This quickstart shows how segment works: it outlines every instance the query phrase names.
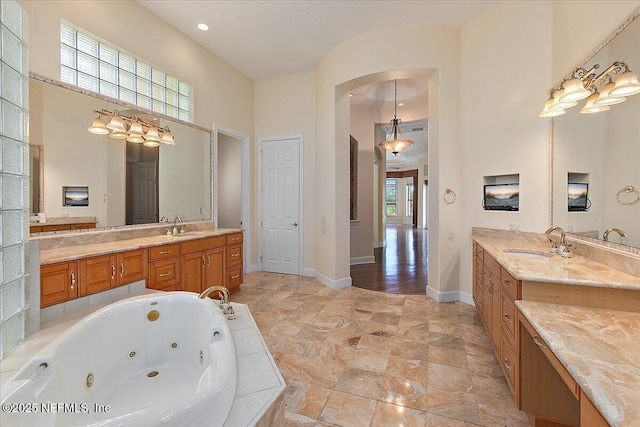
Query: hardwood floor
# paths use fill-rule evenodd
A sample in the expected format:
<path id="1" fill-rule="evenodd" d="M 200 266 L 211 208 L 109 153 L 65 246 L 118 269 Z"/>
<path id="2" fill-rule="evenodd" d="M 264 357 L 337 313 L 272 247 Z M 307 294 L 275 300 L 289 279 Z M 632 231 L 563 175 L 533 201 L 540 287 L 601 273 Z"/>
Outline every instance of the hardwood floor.
<path id="1" fill-rule="evenodd" d="M 386 225 L 386 240 L 387 244 L 385 248 L 378 248 L 374 250 L 375 264 L 352 265 L 350 270 L 353 286 L 360 288 L 389 293 L 406 294 L 419 294 L 424 295 L 428 281 L 427 240 L 427 230 L 401 225 Z"/>

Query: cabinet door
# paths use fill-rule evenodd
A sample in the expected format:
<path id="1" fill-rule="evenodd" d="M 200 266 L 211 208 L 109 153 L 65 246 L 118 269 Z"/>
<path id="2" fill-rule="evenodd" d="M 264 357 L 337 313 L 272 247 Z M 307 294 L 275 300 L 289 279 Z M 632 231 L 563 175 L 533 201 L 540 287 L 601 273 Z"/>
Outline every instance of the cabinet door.
<path id="1" fill-rule="evenodd" d="M 491 324 L 491 337 L 494 348 L 497 355 L 500 354 L 501 334 L 503 319 L 503 314 L 501 308 L 501 294 L 502 294 L 500 282 L 493 275 L 492 279 L 491 296 L 491 303 L 492 307 L 491 312 L 492 319 Z"/>
<path id="2" fill-rule="evenodd" d="M 60 263 L 42 266 L 40 272 L 41 301 L 40 304 L 41 308 L 70 300 L 77 297 L 77 289 L 78 283 L 76 262 Z"/>
<path id="3" fill-rule="evenodd" d="M 116 255 L 107 255 L 84 259 L 79 260 L 80 278 L 79 296 L 84 296 L 107 290 L 113 287 L 117 284 Z"/>
<path id="4" fill-rule="evenodd" d="M 223 246 L 222 248 L 218 248 L 207 251 L 206 256 L 205 282 L 203 284 L 204 289 L 214 285 L 228 286 L 226 281 L 225 250 Z"/>
<path id="5" fill-rule="evenodd" d="M 129 284 L 137 281 L 146 279 L 148 275 L 148 262 L 147 249 L 143 249 L 119 253 L 117 257 L 118 282 L 118 286 Z"/>
<path id="6" fill-rule="evenodd" d="M 493 280 L 491 279 L 491 275 L 488 269 L 484 268 L 483 280 L 482 303 L 482 318 L 485 328 L 490 339 L 492 338 L 491 333 L 492 335 L 492 295 L 493 289 L 497 286 Z"/>
<path id="7" fill-rule="evenodd" d="M 206 252 L 198 252 L 186 255 L 183 255 L 181 260 L 182 266 L 182 290 L 187 291 L 199 293 L 202 292 L 205 274 L 206 262 Z"/>

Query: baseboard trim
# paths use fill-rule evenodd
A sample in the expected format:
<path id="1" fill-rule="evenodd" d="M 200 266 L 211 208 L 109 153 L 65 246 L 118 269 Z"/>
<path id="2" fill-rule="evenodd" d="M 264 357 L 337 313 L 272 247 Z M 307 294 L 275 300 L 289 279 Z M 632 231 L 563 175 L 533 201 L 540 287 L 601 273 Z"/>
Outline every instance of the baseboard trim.
<path id="1" fill-rule="evenodd" d="M 248 266 L 247 273 L 248 273 L 257 272 L 255 271 L 260 271 L 258 264 L 251 264 Z"/>
<path id="2" fill-rule="evenodd" d="M 350 265 L 370 264 L 374 264 L 375 262 L 375 257 L 373 256 L 367 256 L 363 257 L 359 257 L 351 258 L 350 261 Z"/>
<path id="3" fill-rule="evenodd" d="M 316 277 L 316 273 L 315 269 L 308 268 L 304 268 L 302 271 L 302 276 L 311 277 Z"/>
<path id="4" fill-rule="evenodd" d="M 316 279 L 326 286 L 333 289 L 340 289 L 345 288 L 351 286 L 352 282 L 351 281 L 351 277 L 348 277 L 337 280 L 334 280 L 327 277 L 316 271 Z"/>
<path id="5" fill-rule="evenodd" d="M 459 301 L 469 305 L 474 306 L 473 298 L 471 294 L 465 292 L 457 291 L 439 292 L 432 288 L 427 286 L 426 290 L 426 294 L 437 302 L 442 303 Z"/>

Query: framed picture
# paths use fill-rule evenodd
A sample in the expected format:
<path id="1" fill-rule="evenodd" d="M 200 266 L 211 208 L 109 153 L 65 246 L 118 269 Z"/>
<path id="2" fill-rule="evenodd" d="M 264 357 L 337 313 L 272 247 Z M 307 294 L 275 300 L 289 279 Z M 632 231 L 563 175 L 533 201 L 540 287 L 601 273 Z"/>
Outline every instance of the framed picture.
<path id="1" fill-rule="evenodd" d="M 88 186 L 63 186 L 62 189 L 63 202 L 63 206 L 70 207 L 84 207 L 89 206 L 89 191 Z"/>

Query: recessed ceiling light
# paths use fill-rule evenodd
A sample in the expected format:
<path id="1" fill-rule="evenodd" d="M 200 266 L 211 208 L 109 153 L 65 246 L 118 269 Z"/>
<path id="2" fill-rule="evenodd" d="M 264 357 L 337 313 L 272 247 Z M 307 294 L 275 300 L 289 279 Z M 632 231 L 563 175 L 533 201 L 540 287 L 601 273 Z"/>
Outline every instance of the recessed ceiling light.
<path id="1" fill-rule="evenodd" d="M 203 31 L 207 31 L 209 30 L 209 26 L 207 24 L 201 23 L 197 25 L 197 28 Z"/>
<path id="2" fill-rule="evenodd" d="M 398 103 L 398 106 L 402 106 L 405 104 L 402 103 Z"/>
<path id="3" fill-rule="evenodd" d="M 350 92 L 349 97 L 353 97 L 353 93 L 352 95 Z"/>

